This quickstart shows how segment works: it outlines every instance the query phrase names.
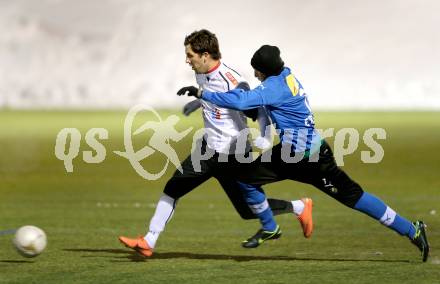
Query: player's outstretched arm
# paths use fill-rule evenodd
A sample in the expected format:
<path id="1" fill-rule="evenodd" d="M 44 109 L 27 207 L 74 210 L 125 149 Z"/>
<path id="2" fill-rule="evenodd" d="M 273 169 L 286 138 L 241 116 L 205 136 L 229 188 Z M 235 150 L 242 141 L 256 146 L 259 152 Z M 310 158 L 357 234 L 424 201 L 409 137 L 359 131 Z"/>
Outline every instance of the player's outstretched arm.
<path id="1" fill-rule="evenodd" d="M 261 90 L 258 88 L 249 91 L 245 91 L 241 89 L 236 89 L 229 91 L 225 93 L 202 91 L 202 99 L 210 102 L 215 104 L 219 106 L 239 110 L 245 110 L 259 107 L 264 105 L 263 97 L 261 95 Z"/>

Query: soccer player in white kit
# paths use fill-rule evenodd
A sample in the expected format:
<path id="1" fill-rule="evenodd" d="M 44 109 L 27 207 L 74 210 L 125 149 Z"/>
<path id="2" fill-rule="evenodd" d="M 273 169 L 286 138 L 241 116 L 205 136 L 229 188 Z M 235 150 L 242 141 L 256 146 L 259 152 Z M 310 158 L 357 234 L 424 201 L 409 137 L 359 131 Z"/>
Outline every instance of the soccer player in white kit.
<path id="1" fill-rule="evenodd" d="M 240 131 L 247 129 L 247 120 L 244 112 L 219 107 L 209 102 L 202 101 L 201 105 L 205 128 L 205 133 L 199 144 L 199 150 L 197 154 L 204 154 L 208 151 L 212 151 L 212 157 L 200 160 L 200 168 L 194 169 L 192 156 L 196 155 L 195 151 L 182 162 L 182 172 L 176 170 L 173 176 L 167 183 L 157 205 L 155 212 L 150 222 L 149 230 L 144 237 L 132 238 L 122 236 L 118 239 L 126 246 L 135 250 L 144 256 L 148 257 L 152 255 L 157 239 L 173 215 L 178 199 L 185 195 L 210 178 L 215 177 L 219 182 L 238 213 L 244 219 L 255 219 L 261 214 L 269 212 L 269 206 L 274 215 L 289 213 L 294 213 L 300 222 L 305 237 L 309 238 L 313 232 L 312 209 L 312 200 L 308 198 L 292 201 L 273 199 L 267 199 L 263 205 L 253 206 L 246 203 L 241 187 L 245 185 L 231 179 L 232 173 L 240 169 L 240 162 L 236 160 L 236 155 L 250 156 L 251 147 L 246 138 L 246 147 L 239 147 L 237 142 L 241 134 Z M 247 86 L 245 80 L 235 71 L 220 61 L 221 57 L 217 38 L 214 34 L 206 30 L 200 30 L 192 33 L 185 38 L 186 61 L 196 73 L 196 80 L 199 87 L 207 91 L 226 92 L 238 86 Z M 262 147 L 271 145 L 266 136 L 266 127 L 270 125 L 270 121 L 264 109 L 256 109 L 245 113 L 259 122 L 262 135 L 257 140 L 257 144 Z M 281 237 L 281 231 L 278 227 L 273 233 Z M 272 222 L 272 218 L 267 219 Z M 273 235 L 270 239 L 274 239 Z"/>

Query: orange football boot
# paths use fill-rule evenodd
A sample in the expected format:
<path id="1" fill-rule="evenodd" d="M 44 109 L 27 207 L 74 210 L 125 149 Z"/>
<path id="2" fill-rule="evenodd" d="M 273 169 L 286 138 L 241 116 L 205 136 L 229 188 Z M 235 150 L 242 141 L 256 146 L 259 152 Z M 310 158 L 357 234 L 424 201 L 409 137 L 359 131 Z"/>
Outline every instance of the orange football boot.
<path id="1" fill-rule="evenodd" d="M 141 236 L 138 237 L 133 239 L 128 237 L 120 236 L 119 241 L 125 245 L 127 247 L 135 250 L 142 255 L 146 257 L 151 257 L 153 253 L 153 249 L 149 247 L 149 246 L 145 239 Z"/>
<path id="2" fill-rule="evenodd" d="M 304 204 L 304 209 L 302 213 L 297 217 L 302 227 L 303 233 L 305 238 L 309 238 L 312 236 L 313 230 L 313 223 L 312 214 L 313 202 L 311 198 L 302 198 L 301 200 Z"/>

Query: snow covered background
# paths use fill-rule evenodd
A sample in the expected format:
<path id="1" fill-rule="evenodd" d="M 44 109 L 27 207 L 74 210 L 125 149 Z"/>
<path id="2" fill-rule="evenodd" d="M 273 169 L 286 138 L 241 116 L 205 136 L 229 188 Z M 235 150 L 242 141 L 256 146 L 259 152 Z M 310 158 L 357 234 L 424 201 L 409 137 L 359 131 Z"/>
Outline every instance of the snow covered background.
<path id="1" fill-rule="evenodd" d="M 247 77 L 253 86 L 258 85 L 249 63 L 254 51 L 263 44 L 279 45 L 284 60 L 302 82 L 315 109 L 423 109 L 440 110 L 440 2 L 435 0 L 386 0 L 380 1 L 344 0 L 330 1 L 320 0 L 300 1 L 265 0 L 225 1 L 115 0 L 0 0 L 0 108 L 126 108 L 138 103 L 146 103 L 156 107 L 180 107 L 187 99 L 175 96 L 176 90 L 182 86 L 195 83 L 191 69 L 185 63 L 183 40 L 186 35 L 197 29 L 206 28 L 217 34 L 224 61 Z"/>

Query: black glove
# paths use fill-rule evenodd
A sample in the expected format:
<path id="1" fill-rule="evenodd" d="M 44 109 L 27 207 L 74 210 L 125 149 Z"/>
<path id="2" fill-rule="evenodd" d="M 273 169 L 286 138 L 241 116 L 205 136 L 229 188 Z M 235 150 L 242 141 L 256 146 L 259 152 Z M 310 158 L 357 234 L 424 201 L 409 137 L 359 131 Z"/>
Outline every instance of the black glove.
<path id="1" fill-rule="evenodd" d="M 199 93 L 199 89 L 193 86 L 188 86 L 180 89 L 177 93 L 177 95 L 181 96 L 187 94 L 189 96 L 193 96 L 197 98 L 200 98 L 202 93 L 201 90 Z"/>
<path id="2" fill-rule="evenodd" d="M 189 116 L 192 112 L 196 111 L 200 106 L 201 108 L 201 101 L 198 99 L 192 101 L 187 103 L 183 108 L 183 113 L 185 116 Z"/>

